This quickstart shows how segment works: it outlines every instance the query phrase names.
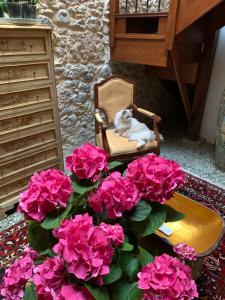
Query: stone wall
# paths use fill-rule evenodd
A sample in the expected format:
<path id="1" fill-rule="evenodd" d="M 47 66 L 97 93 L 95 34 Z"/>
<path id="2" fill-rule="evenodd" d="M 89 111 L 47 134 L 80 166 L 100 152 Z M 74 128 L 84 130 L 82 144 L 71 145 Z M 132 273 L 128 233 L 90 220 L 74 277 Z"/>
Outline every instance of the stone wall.
<path id="1" fill-rule="evenodd" d="M 140 65 L 136 65 L 113 63 L 109 63 L 108 28 L 108 0 L 41 0 L 39 6 L 39 15 L 43 17 L 48 17 L 53 26 L 53 40 L 58 99 L 64 155 L 70 153 L 74 147 L 88 141 L 94 141 L 93 87 L 95 83 L 107 77 L 112 73 L 117 74 L 122 74 L 127 77 L 133 79 L 137 82 L 138 96 L 139 104 L 156 112 L 165 115 L 174 107 L 174 102 L 171 96 L 168 92 L 157 80 L 146 78 L 143 73 L 144 67 Z M 157 5 L 155 0 L 151 2 L 152 9 Z"/>

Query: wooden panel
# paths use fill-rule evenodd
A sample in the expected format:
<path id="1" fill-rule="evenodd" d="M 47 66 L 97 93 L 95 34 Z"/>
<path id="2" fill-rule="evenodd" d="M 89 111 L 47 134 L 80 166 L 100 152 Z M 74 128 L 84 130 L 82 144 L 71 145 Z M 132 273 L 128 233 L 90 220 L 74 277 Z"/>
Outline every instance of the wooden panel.
<path id="1" fill-rule="evenodd" d="M 0 119 L 0 138 L 5 135 L 8 135 L 16 132 L 16 133 L 22 130 L 26 130 L 29 128 L 34 127 L 45 124 L 50 123 L 54 121 L 54 118 L 53 111 L 49 109 L 50 110 L 46 110 L 29 114 L 17 116 L 10 118 L 8 118 Z"/>
<path id="2" fill-rule="evenodd" d="M 44 37 L 42 38 L 23 38 L 23 39 L 16 37 L 0 37 L 0 57 L 8 56 L 27 55 L 47 54 L 46 46 Z"/>
<path id="3" fill-rule="evenodd" d="M 134 39 L 124 38 L 116 39 L 116 47 L 111 50 L 111 59 L 113 60 L 127 62 L 142 64 L 156 66 L 167 66 L 167 52 L 164 47 L 165 43 L 165 40 L 151 40 L 147 39 L 145 40 L 141 39 L 136 35 Z"/>
<path id="4" fill-rule="evenodd" d="M 4 112 L 8 113 L 8 110 L 16 109 L 22 107 L 28 106 L 36 104 L 48 103 L 52 103 L 50 87 L 47 88 L 40 88 L 40 89 L 24 91 L 11 93 L 3 94 L 0 95 L 0 115 Z"/>
<path id="5" fill-rule="evenodd" d="M 31 81 L 50 78 L 49 77 L 49 68 L 47 63 L 42 63 L 40 64 L 21 65 L 13 66 L 0 67 L 0 85 L 8 83 Z"/>
<path id="6" fill-rule="evenodd" d="M 24 151 L 26 151 L 32 149 L 36 149 L 37 147 L 44 146 L 51 144 L 57 140 L 57 139 L 55 131 L 53 129 L 48 131 L 24 137 L 16 140 L 12 140 L 5 143 L 0 144 L 0 165 L 5 159 L 9 160 L 16 155 L 18 156 L 21 152 L 23 155 Z"/>
<path id="7" fill-rule="evenodd" d="M 178 34 L 179 33 L 192 24 L 201 17 L 208 13 L 209 12 L 219 4 L 224 1 L 222 0 L 180 0 L 180 4 L 179 5 L 177 22 L 176 29 L 176 34 Z"/>
<path id="8" fill-rule="evenodd" d="M 40 153 L 33 154 L 29 156 L 27 156 L 19 160 L 9 162 L 3 165 L 1 165 L 0 172 L 0 180 L 4 178 L 4 179 L 10 176 L 14 176 L 18 173 L 25 172 L 25 171 L 33 168 L 45 163 L 47 163 L 50 161 L 56 160 L 58 156 L 58 152 L 57 148 L 52 148 L 54 149 L 49 149 Z"/>

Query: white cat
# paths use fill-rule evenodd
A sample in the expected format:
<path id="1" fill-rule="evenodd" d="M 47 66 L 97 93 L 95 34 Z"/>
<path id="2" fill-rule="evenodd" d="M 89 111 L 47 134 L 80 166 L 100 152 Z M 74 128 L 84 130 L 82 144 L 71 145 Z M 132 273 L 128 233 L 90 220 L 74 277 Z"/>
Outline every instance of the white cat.
<path id="1" fill-rule="evenodd" d="M 122 110 L 116 113 L 114 120 L 115 132 L 115 133 L 119 135 L 127 138 L 131 141 L 136 141 L 138 142 L 137 147 L 138 149 L 144 146 L 146 142 L 155 140 L 156 138 L 155 133 L 151 130 L 143 123 L 140 122 L 132 116 L 132 109 L 128 109 L 126 110 Z M 163 136 L 161 134 L 159 139 L 163 140 Z"/>

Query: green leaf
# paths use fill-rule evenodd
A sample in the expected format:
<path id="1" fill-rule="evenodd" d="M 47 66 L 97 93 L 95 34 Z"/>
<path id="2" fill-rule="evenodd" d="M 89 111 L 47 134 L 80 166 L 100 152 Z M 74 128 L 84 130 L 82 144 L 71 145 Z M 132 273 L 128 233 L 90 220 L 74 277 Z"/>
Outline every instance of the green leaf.
<path id="1" fill-rule="evenodd" d="M 92 295 L 93 296 L 95 300 L 110 300 L 109 295 L 105 287 L 94 287 L 88 284 L 85 284 L 85 286 Z"/>
<path id="2" fill-rule="evenodd" d="M 33 283 L 29 283 L 26 285 L 25 292 L 23 298 L 23 300 L 35 300 L 37 299 L 36 294 L 35 287 Z"/>
<path id="3" fill-rule="evenodd" d="M 166 218 L 166 211 L 163 205 L 157 203 L 153 203 L 155 204 L 152 204 L 152 210 L 151 212 L 145 221 L 139 222 L 138 221 L 135 225 L 135 229 L 141 234 L 141 237 L 144 237 L 152 234 L 165 222 Z"/>
<path id="4" fill-rule="evenodd" d="M 174 222 L 179 221 L 185 218 L 186 217 L 185 214 L 182 213 L 173 208 L 168 205 L 164 205 L 166 212 L 166 221 L 164 222 Z"/>
<path id="5" fill-rule="evenodd" d="M 111 265 L 110 268 L 110 273 L 106 276 L 104 278 L 104 283 L 107 284 L 111 284 L 115 282 L 121 278 L 122 276 L 122 268 L 121 270 L 120 266 L 116 265 Z"/>
<path id="6" fill-rule="evenodd" d="M 126 282 L 122 280 L 115 286 L 115 300 L 137 300 L 141 299 L 142 294 L 141 290 L 137 287 L 137 282 L 129 283 Z"/>
<path id="7" fill-rule="evenodd" d="M 38 251 L 42 251 L 47 249 L 49 246 L 50 241 L 51 231 L 50 231 L 43 229 L 39 223 L 33 221 L 29 221 L 28 226 L 28 237 L 29 245 L 34 249 Z"/>
<path id="8" fill-rule="evenodd" d="M 56 252 L 55 254 L 52 249 L 47 249 L 45 250 L 40 252 L 39 256 L 41 257 L 44 256 L 48 256 L 52 258 L 56 256 Z"/>
<path id="9" fill-rule="evenodd" d="M 133 254 L 125 252 L 121 252 L 120 255 L 120 264 L 124 272 L 125 271 L 126 273 L 127 266 L 134 258 L 135 260 L 135 256 Z"/>
<path id="10" fill-rule="evenodd" d="M 130 261 L 127 265 L 125 269 L 125 271 L 129 277 L 132 281 L 136 279 L 137 274 L 139 271 L 140 267 L 139 260 L 136 258 L 134 258 L 134 259 Z"/>
<path id="11" fill-rule="evenodd" d="M 144 266 L 148 264 L 148 263 L 152 263 L 154 261 L 154 257 L 146 250 L 143 248 L 139 246 L 140 255 L 139 257 L 141 265 Z"/>
<path id="12" fill-rule="evenodd" d="M 71 175 L 72 184 L 74 191 L 78 194 L 82 195 L 98 187 L 101 181 L 99 180 L 93 184 L 89 185 L 81 185 L 78 181 L 75 175 Z"/>
<path id="13" fill-rule="evenodd" d="M 83 197 L 80 196 L 80 195 L 77 197 L 75 197 L 74 193 L 73 193 L 70 198 L 67 205 L 66 209 L 59 214 L 54 214 L 56 213 L 49 214 L 41 224 L 41 226 L 45 229 L 49 230 L 51 229 L 58 228 L 63 220 L 65 220 L 69 214 L 72 208 L 79 204 L 79 202 Z"/>
<path id="14" fill-rule="evenodd" d="M 134 247 L 132 247 L 134 246 L 129 243 L 125 241 L 124 242 L 121 248 L 122 251 L 128 252 L 132 251 Z"/>
<path id="15" fill-rule="evenodd" d="M 145 220 L 148 216 L 152 209 L 151 205 L 147 202 L 145 200 L 141 200 L 137 206 L 135 208 L 133 213 L 130 217 L 131 220 L 134 221 L 139 222 Z"/>
<path id="16" fill-rule="evenodd" d="M 112 161 L 114 162 L 110 162 L 109 165 L 109 170 L 112 170 L 117 168 L 123 165 L 123 163 L 119 161 Z"/>

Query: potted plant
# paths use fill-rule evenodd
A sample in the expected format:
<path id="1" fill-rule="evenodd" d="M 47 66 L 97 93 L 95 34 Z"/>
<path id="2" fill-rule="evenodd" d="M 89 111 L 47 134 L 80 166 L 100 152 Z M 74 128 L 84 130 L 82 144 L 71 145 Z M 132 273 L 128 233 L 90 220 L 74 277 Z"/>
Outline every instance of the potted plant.
<path id="1" fill-rule="evenodd" d="M 127 300 L 154 299 L 193 300 L 198 294 L 196 285 L 192 278 L 191 269 L 185 264 L 185 260 L 193 260 L 197 258 L 194 249 L 180 243 L 174 247 L 174 257 L 167 254 L 158 256 L 160 248 L 150 252 L 145 246 L 142 239 L 151 235 L 163 224 L 166 219 L 172 222 L 180 220 L 185 216 L 165 205 L 166 200 L 172 196 L 175 189 L 184 183 L 184 174 L 180 166 L 176 163 L 155 155 L 149 155 L 133 161 L 128 166 L 116 161 L 108 163 L 108 155 L 101 149 L 91 144 L 87 144 L 74 150 L 72 155 L 67 156 L 66 161 L 67 170 L 71 173 L 70 177 L 61 171 L 54 169 L 49 169 L 33 175 L 26 190 L 21 195 L 18 210 L 23 213 L 28 220 L 29 242 L 30 248 L 24 250 L 24 256 L 16 261 L 6 270 L 0 290 L 0 295 L 9 300 L 19 300 L 54 299 L 67 300 L 71 299 L 100 300 Z"/>
<path id="2" fill-rule="evenodd" d="M 29 0 L 25 1 L 22 5 L 22 17 L 28 19 L 36 19 L 37 15 L 36 17 L 36 5 L 38 1 L 39 0 Z"/>
<path id="3" fill-rule="evenodd" d="M 7 11 L 7 6 L 5 0 L 0 0 L 0 18 L 4 17 L 4 12 L 6 12 L 7 14 L 8 9 Z"/>
<path id="4" fill-rule="evenodd" d="M 20 0 L 9 0 L 7 2 L 7 6 L 10 19 L 11 18 L 22 18 L 22 6 Z"/>

